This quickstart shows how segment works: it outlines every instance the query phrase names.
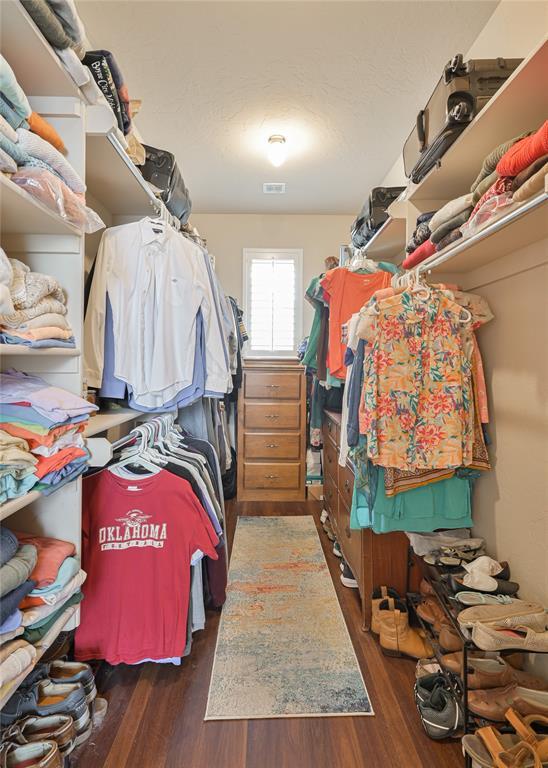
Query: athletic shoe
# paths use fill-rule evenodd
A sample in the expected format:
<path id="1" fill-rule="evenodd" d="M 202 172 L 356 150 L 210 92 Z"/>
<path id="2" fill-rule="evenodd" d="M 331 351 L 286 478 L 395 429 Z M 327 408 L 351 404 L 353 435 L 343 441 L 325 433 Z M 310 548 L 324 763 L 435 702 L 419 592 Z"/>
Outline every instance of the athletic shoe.
<path id="1" fill-rule="evenodd" d="M 344 567 L 341 574 L 340 579 L 343 585 L 349 588 L 358 589 L 358 584 L 350 568 L 346 562 L 344 562 Z"/>

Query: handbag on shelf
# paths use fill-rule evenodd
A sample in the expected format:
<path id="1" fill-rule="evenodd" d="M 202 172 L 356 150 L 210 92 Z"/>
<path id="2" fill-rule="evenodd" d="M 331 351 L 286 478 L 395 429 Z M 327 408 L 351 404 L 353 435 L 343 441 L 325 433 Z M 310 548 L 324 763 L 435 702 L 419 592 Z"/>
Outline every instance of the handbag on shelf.
<path id="1" fill-rule="evenodd" d="M 168 151 L 160 149 L 144 144 L 146 156 L 145 164 L 139 168 L 144 179 L 160 191 L 160 196 L 170 213 L 180 220 L 183 225 L 187 222 L 190 216 L 192 204 L 189 193 L 181 174 L 174 155 Z"/>

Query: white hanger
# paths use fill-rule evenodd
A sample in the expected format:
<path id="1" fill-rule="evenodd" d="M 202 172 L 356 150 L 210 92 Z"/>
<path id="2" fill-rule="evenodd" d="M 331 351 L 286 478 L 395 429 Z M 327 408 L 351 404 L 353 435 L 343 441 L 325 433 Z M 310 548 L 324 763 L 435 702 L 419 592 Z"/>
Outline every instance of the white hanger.
<path id="1" fill-rule="evenodd" d="M 346 268 L 350 271 L 354 272 L 360 269 L 369 269 L 373 271 L 378 271 L 379 268 L 377 262 L 369 259 L 367 257 L 365 248 L 358 248 L 360 249 L 355 249 L 354 254 L 350 262 Z"/>

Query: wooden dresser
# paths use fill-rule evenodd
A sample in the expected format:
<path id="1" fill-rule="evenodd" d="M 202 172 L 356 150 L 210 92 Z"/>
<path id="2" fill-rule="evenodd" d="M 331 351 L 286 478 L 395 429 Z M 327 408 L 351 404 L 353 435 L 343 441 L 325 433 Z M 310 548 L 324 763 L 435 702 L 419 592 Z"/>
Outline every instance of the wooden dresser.
<path id="1" fill-rule="evenodd" d="M 350 514 L 354 483 L 354 471 L 350 463 L 343 467 L 339 466 L 338 461 L 340 438 L 340 414 L 324 412 L 323 437 L 324 504 L 345 558 L 354 574 L 358 584 L 362 608 L 363 628 L 369 630 L 371 620 L 371 594 L 374 588 L 382 584 L 396 588 L 403 597 L 406 593 L 407 583 L 409 541 L 404 533 L 398 532 L 383 534 L 376 534 L 370 529 L 350 530 Z"/>
<path id="2" fill-rule="evenodd" d="M 264 500 L 281 501 L 304 500 L 306 485 L 306 388 L 303 370 L 297 360 L 247 359 L 244 364 L 243 375 L 243 385 L 240 389 L 238 411 L 238 500 Z"/>

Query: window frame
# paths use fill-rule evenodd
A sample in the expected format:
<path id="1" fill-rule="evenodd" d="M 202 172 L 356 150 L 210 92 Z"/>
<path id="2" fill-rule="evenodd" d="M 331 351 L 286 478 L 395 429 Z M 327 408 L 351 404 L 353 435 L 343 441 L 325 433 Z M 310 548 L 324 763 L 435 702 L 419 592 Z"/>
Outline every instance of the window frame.
<path id="1" fill-rule="evenodd" d="M 251 264 L 254 259 L 260 259 L 269 260 L 273 257 L 292 258 L 295 264 L 295 302 L 294 325 L 294 348 L 291 352 L 264 350 L 251 350 L 251 340 L 245 344 L 243 352 L 246 358 L 259 358 L 266 357 L 275 358 L 296 359 L 298 347 L 302 339 L 304 302 L 303 297 L 303 248 L 243 248 L 242 270 L 244 322 L 251 317 L 250 308 L 250 294 Z M 251 324 L 248 331 L 251 335 Z"/>

